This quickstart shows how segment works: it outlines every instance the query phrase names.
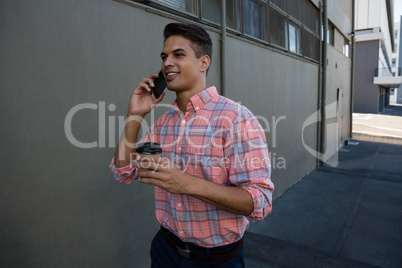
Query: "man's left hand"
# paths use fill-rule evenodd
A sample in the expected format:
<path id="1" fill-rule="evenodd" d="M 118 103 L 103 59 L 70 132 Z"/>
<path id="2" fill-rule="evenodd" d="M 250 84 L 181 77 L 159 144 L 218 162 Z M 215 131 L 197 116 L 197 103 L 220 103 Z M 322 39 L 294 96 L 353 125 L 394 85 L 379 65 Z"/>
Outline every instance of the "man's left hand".
<path id="1" fill-rule="evenodd" d="M 137 162 L 137 168 L 144 169 L 147 170 L 140 170 L 138 174 L 141 183 L 154 185 L 159 187 L 171 193 L 178 194 L 185 194 L 185 189 L 189 182 L 189 180 L 184 172 L 177 167 L 174 163 L 167 158 L 163 158 L 161 157 L 154 161 L 154 160 L 143 155 Z"/>

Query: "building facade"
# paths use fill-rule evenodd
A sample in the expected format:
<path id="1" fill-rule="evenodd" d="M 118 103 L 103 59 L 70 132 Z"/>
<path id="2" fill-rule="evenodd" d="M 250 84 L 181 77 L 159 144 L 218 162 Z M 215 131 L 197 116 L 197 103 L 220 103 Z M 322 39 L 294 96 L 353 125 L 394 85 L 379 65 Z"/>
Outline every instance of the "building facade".
<path id="1" fill-rule="evenodd" d="M 400 71 L 394 74 L 392 68 L 392 54 L 395 49 L 395 42 L 393 20 L 393 12 L 394 0 L 356 0 L 355 17 L 355 36 L 356 44 L 354 88 L 355 92 L 354 97 L 354 112 L 359 113 L 378 113 L 389 105 L 389 99 L 391 90 L 398 87 L 402 83 L 402 79 Z"/>
<path id="2" fill-rule="evenodd" d="M 108 167 L 124 123 L 128 100 L 132 91 L 143 77 L 159 70 L 163 27 L 169 22 L 188 22 L 201 24 L 210 34 L 214 44 L 214 54 L 208 76 L 208 85 L 215 85 L 220 93 L 248 107 L 259 119 L 265 132 L 271 156 L 272 176 L 277 197 L 324 161 L 336 166 L 336 152 L 350 137 L 353 96 L 353 1 L 347 0 L 234 0 L 218 1 L 210 0 L 140 1 L 118 0 L 2 0 L 0 4 L 0 60 L 0 86 L 2 93 L 0 111 L 2 148 L 0 158 L 4 166 L 0 171 L 4 179 L 1 194 L 2 219 L 0 229 L 1 267 L 149 267 L 149 250 L 151 239 L 159 227 L 154 216 L 152 187 L 138 184 L 118 185 Z M 156 118 L 171 107 L 175 95 L 168 91 L 165 99 L 144 122 L 143 129 L 149 127 Z"/>
<path id="3" fill-rule="evenodd" d="M 400 26 L 399 24 L 401 23 L 394 23 L 394 35 L 395 45 L 395 49 L 392 54 L 392 70 L 393 76 L 396 76 L 399 72 L 399 36 L 400 32 L 399 30 Z M 398 88 L 392 88 L 394 89 L 390 89 L 389 104 L 391 105 L 396 103 L 397 101 L 397 94 Z"/>
<path id="4" fill-rule="evenodd" d="M 396 76 L 397 74 L 401 75 L 402 63 L 402 51 L 400 45 L 402 40 L 401 39 L 401 32 L 402 20 L 400 22 L 395 25 L 395 38 L 396 42 L 395 47 L 395 58 L 394 56 L 395 62 L 394 72 Z M 391 91 L 390 98 L 390 103 L 393 104 L 402 104 L 402 86 L 398 86 L 400 87 L 394 89 L 392 93 Z M 402 15 L 401 18 L 402 19 Z"/>

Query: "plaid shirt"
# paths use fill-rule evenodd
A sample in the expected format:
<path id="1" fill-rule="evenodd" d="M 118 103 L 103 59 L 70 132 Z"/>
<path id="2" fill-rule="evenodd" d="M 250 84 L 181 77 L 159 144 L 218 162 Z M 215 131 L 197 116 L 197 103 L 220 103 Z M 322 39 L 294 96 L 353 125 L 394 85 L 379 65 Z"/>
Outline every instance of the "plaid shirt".
<path id="1" fill-rule="evenodd" d="M 209 87 L 191 98 L 184 115 L 180 110 L 175 100 L 173 104 L 175 108 L 162 115 L 148 131 L 146 136 L 141 142 L 150 141 L 160 143 L 162 147 L 162 157 L 168 158 L 186 173 L 223 185 L 242 187 L 251 195 L 254 203 L 254 210 L 248 217 L 255 220 L 262 220 L 272 209 L 272 194 L 274 186 L 270 179 L 271 170 L 268 151 L 263 130 L 255 116 L 246 108 L 237 103 L 219 95 L 215 87 Z M 241 239 L 249 223 L 245 216 L 230 213 L 190 196 L 173 194 L 154 186 L 155 192 L 155 204 L 156 216 L 161 225 L 170 230 L 184 241 L 193 243 L 205 247 L 215 247 L 232 243 Z M 130 183 L 138 177 L 134 162 L 125 167 L 117 168 L 113 159 L 110 166 L 115 175 L 115 179 L 121 183 Z"/>

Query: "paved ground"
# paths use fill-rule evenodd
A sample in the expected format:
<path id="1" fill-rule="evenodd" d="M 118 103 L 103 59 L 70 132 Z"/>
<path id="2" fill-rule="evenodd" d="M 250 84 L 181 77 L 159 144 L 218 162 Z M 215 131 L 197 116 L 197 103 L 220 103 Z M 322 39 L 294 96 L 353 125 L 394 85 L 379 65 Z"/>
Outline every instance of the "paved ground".
<path id="1" fill-rule="evenodd" d="M 402 145 L 363 141 L 359 140 L 357 145 L 348 144 L 339 151 L 339 164 L 336 168 L 327 166 L 320 167 L 305 177 L 274 201 L 273 212 L 262 222 L 252 223 L 245 237 L 245 249 L 246 267 L 398 267 L 402 266 Z"/>
<path id="2" fill-rule="evenodd" d="M 369 114 L 353 113 L 353 139 L 377 142 L 383 142 L 402 145 L 402 106 L 398 105 L 397 107 L 396 105 L 386 109 L 380 114 Z"/>

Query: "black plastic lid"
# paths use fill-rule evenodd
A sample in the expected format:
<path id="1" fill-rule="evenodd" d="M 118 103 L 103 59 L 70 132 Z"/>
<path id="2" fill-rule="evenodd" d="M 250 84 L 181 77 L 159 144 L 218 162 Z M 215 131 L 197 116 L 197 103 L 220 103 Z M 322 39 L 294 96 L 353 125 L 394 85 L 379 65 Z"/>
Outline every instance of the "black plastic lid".
<path id="1" fill-rule="evenodd" d="M 159 143 L 156 143 L 149 142 L 141 144 L 136 148 L 136 152 L 142 154 L 160 154 L 162 151 L 162 149 Z"/>

